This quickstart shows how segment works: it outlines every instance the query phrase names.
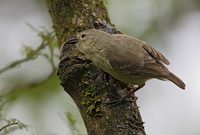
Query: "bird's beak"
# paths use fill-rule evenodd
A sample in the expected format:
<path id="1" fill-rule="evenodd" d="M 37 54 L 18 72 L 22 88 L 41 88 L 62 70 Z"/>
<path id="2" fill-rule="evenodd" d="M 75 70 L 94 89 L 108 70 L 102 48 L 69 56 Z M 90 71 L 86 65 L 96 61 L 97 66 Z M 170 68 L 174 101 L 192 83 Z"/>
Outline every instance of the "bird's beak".
<path id="1" fill-rule="evenodd" d="M 77 37 L 74 36 L 70 38 L 69 39 L 66 43 L 67 44 L 76 44 L 78 41 Z"/>

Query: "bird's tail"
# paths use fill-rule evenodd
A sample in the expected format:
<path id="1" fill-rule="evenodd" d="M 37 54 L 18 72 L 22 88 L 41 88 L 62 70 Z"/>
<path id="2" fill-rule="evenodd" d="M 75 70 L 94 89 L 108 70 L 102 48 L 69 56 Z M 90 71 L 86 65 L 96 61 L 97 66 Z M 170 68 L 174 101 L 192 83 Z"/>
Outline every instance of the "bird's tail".
<path id="1" fill-rule="evenodd" d="M 184 82 L 179 78 L 177 76 L 170 72 L 168 76 L 167 75 L 167 79 L 171 81 L 179 87 L 184 90 L 186 86 Z"/>

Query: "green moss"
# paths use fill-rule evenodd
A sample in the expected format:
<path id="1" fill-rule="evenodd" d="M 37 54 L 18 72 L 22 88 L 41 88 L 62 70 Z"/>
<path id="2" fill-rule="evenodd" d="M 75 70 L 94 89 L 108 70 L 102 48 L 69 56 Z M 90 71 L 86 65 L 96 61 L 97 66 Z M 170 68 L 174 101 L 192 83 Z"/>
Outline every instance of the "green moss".
<path id="1" fill-rule="evenodd" d="M 81 103 L 81 105 L 85 105 L 83 106 L 87 107 L 87 111 L 88 115 L 93 116 L 101 116 L 101 113 L 100 104 L 102 101 L 100 97 L 100 96 L 97 95 L 96 90 L 96 86 L 92 85 L 91 86 L 88 84 L 83 91 L 84 98 Z"/>
<path id="2" fill-rule="evenodd" d="M 97 87 L 99 86 L 95 83 L 91 85 L 90 82 L 93 75 L 91 72 L 92 71 L 88 71 L 84 76 L 81 81 L 80 80 L 79 86 L 83 88 L 82 92 L 83 94 L 83 98 L 81 102 L 81 106 L 82 105 L 88 109 L 86 110 L 88 115 L 93 116 L 101 116 L 102 114 L 101 108 L 100 107 L 102 100 L 99 95 Z"/>

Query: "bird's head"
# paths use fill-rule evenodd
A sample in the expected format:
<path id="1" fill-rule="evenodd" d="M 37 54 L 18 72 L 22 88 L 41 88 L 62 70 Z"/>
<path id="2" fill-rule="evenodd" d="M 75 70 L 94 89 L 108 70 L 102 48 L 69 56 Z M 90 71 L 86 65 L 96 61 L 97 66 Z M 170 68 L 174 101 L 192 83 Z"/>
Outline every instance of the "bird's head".
<path id="1" fill-rule="evenodd" d="M 77 35 L 70 38 L 66 43 L 67 44 L 76 44 L 79 50 L 83 53 L 88 53 L 92 51 L 93 51 L 92 47 L 96 45 L 94 44 L 99 40 L 101 32 L 98 31 L 100 30 L 90 29 L 88 30 L 86 30 L 77 34 Z"/>

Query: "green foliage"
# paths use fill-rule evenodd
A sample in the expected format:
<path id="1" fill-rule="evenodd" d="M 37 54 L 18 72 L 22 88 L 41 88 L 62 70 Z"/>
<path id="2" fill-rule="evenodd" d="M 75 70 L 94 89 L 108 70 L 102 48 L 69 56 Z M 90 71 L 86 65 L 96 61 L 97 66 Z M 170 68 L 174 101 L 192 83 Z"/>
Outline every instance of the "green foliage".
<path id="1" fill-rule="evenodd" d="M 39 31 L 35 28 L 32 25 L 28 24 L 32 30 L 36 31 L 37 32 L 39 37 L 40 37 L 41 41 L 40 45 L 35 49 L 27 45 L 23 45 L 22 52 L 22 53 L 25 57 L 19 60 L 13 61 L 12 63 L 5 67 L 1 69 L 0 70 L 0 74 L 1 74 L 8 70 L 12 69 L 21 64 L 28 61 L 33 60 L 41 56 L 45 57 L 50 63 L 53 70 L 54 71 L 55 71 L 57 66 L 55 65 L 54 61 L 55 57 L 58 58 L 55 54 L 56 49 L 58 49 L 58 47 L 54 32 L 50 32 L 44 28 L 40 31 Z M 49 51 L 49 53 L 43 51 L 46 47 Z"/>
<path id="2" fill-rule="evenodd" d="M 82 133 L 81 132 L 77 127 L 76 124 L 77 124 L 77 120 L 74 116 L 74 114 L 72 114 L 72 113 L 68 111 L 66 114 L 66 116 L 68 120 L 68 122 L 71 124 L 69 126 L 71 130 L 73 135 L 87 135 Z"/>
<path id="3" fill-rule="evenodd" d="M 23 123 L 16 119 L 3 119 L 1 120 L 0 118 L 0 123 L 3 123 L 4 122 L 5 124 L 6 125 L 2 124 L 2 126 L 0 126 L 0 135 L 1 133 L 5 134 L 16 130 L 17 129 L 27 129 L 28 130 L 27 126 Z"/>
<path id="4" fill-rule="evenodd" d="M 8 119 L 4 118 L 3 113 L 3 107 L 5 103 L 5 101 L 4 103 L 2 97 L 0 100 L 0 135 L 6 135 L 4 134 L 12 132 L 18 129 L 24 129 L 24 128 L 28 130 L 27 125 L 26 125 L 20 121 L 14 118 L 10 118 Z"/>
<path id="5" fill-rule="evenodd" d="M 73 115 L 72 113 L 68 112 L 67 111 L 66 116 L 68 119 L 68 120 L 72 126 L 75 126 L 76 122 L 76 120 Z"/>
<path id="6" fill-rule="evenodd" d="M 31 100 L 30 96 L 31 97 L 33 98 L 33 101 L 37 101 L 37 105 L 42 99 L 44 100 L 48 93 L 43 90 L 50 88 L 49 87 L 57 89 L 59 89 L 54 87 L 56 86 L 54 85 L 59 86 L 55 81 L 56 80 L 58 81 L 55 74 L 57 68 L 57 64 L 55 64 L 55 60 L 59 58 L 58 57 L 55 52 L 56 51 L 58 50 L 57 42 L 55 36 L 54 32 L 50 32 L 44 28 L 40 31 L 33 27 L 32 25 L 28 24 L 33 31 L 37 32 L 39 37 L 41 40 L 41 42 L 36 49 L 34 49 L 30 46 L 26 45 L 23 45 L 22 52 L 24 56 L 24 58 L 12 62 L 8 65 L 1 69 L 0 70 L 0 74 L 1 74 L 11 69 L 13 69 L 22 64 L 29 61 L 34 60 L 41 56 L 45 57 L 49 62 L 52 68 L 52 73 L 44 80 L 36 83 L 34 82 L 25 86 L 17 87 L 15 87 L 10 90 L 6 93 L 0 93 L 0 135 L 3 135 L 7 133 L 13 132 L 17 129 L 28 129 L 26 125 L 20 121 L 14 118 L 5 118 L 7 117 L 3 115 L 3 107 L 5 103 L 4 99 L 6 99 L 6 103 L 10 103 L 16 99 L 20 97 L 26 97 L 30 98 L 27 100 Z M 49 91 L 48 94 L 50 94 Z"/>
<path id="7" fill-rule="evenodd" d="M 0 118 L 1 120 L 3 116 L 3 112 L 2 114 L 3 110 L 3 102 L 1 98 L 0 101 Z"/>

